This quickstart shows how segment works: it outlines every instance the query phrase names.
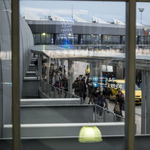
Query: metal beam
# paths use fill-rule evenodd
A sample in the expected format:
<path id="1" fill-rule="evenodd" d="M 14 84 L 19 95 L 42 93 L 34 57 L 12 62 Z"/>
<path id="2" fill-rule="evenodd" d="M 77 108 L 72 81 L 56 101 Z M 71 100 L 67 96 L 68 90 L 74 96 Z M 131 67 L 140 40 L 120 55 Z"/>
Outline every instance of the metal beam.
<path id="1" fill-rule="evenodd" d="M 141 116 L 141 134 L 145 134 L 145 87 L 146 79 L 146 75 L 145 71 L 142 71 L 142 97 L 141 101 L 142 103 Z"/>
<path id="2" fill-rule="evenodd" d="M 20 65 L 19 50 L 19 15 L 19 1 L 17 0 L 12 0 L 12 17 L 11 15 L 12 19 L 12 34 L 11 32 L 12 40 L 12 118 L 13 130 L 12 128 L 13 136 L 13 150 L 20 150 L 20 87 L 19 83 L 20 75 L 19 63 Z"/>
<path id="3" fill-rule="evenodd" d="M 49 75 L 51 62 L 51 58 L 48 58 L 47 61 L 47 82 L 49 85 Z"/>
<path id="4" fill-rule="evenodd" d="M 70 60 L 68 60 L 68 92 L 72 94 L 72 87 L 73 79 L 74 69 L 74 65 L 73 67 L 74 63 L 74 62 Z"/>
<path id="5" fill-rule="evenodd" d="M 135 136 L 134 138 L 135 130 L 135 90 L 135 39 L 136 33 L 135 35 L 136 23 L 135 25 L 136 19 L 136 1 L 134 0 L 128 0 L 130 1 L 126 2 L 126 71 L 126 88 L 125 86 L 126 91 L 126 95 L 125 100 L 126 104 L 125 109 L 125 150 L 134 150 L 134 144 Z"/>
<path id="6" fill-rule="evenodd" d="M 62 78 L 64 74 L 64 59 L 61 59 L 62 63 L 61 61 L 62 67 Z"/>

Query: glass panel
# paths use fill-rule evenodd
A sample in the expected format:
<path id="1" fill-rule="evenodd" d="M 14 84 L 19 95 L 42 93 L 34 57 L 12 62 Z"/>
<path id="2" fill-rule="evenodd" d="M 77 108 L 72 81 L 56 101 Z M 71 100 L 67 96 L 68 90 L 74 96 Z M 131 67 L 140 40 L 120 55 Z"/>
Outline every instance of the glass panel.
<path id="1" fill-rule="evenodd" d="M 28 26 L 31 30 L 28 37 L 32 34 L 34 35 L 35 46 L 30 45 L 32 51 L 27 57 L 31 56 L 30 60 L 24 59 L 26 69 L 24 70 L 23 93 L 21 103 L 21 117 L 22 131 L 21 137 L 32 138 L 36 147 L 39 142 L 42 149 L 68 149 L 75 148 L 79 149 L 83 148 L 81 143 L 89 143 L 85 145 L 85 149 L 99 149 L 102 145 L 108 149 L 114 149 L 118 147 L 123 150 L 124 144 L 124 138 L 120 139 L 122 144 L 120 147 L 120 142 L 115 142 L 114 136 L 124 135 L 124 124 L 125 114 L 124 110 L 125 104 L 124 100 L 125 96 L 125 89 L 121 88 L 121 84 L 125 84 L 125 59 L 124 61 L 125 51 L 124 47 L 125 41 L 125 3 L 111 2 L 93 2 L 71 1 L 35 1 L 20 1 L 20 12 Z M 23 148 L 32 148 L 33 144 L 25 145 L 24 143 Z M 59 140 L 64 146 L 62 148 L 58 143 Z M 108 10 L 108 5 L 112 6 Z M 103 126 L 104 122 L 108 124 Z M 109 141 L 106 136 L 110 138 Z M 47 137 L 46 141 L 44 137 Z"/>
<path id="2" fill-rule="evenodd" d="M 11 150 L 12 148 L 12 144 L 9 144 L 9 141 L 5 139 L 8 138 L 12 139 L 12 55 L 11 38 L 12 40 L 11 33 L 11 0 L 10 1 L 6 1 L 0 0 L 0 44 L 0 149 L 4 150 L 5 149 Z"/>
<path id="3" fill-rule="evenodd" d="M 41 44 L 45 44 L 46 42 L 46 35 L 47 34 L 43 33 L 41 35 Z"/>
<path id="4" fill-rule="evenodd" d="M 34 34 L 35 38 L 34 37 L 35 43 L 34 41 L 35 45 L 37 45 L 41 43 L 41 38 L 40 34 Z"/>
<path id="5" fill-rule="evenodd" d="M 149 120 L 150 119 L 149 112 L 150 103 L 149 102 L 149 88 L 150 84 L 149 71 L 149 67 L 150 44 L 150 31 L 149 26 L 150 20 L 147 16 L 147 15 L 149 12 L 150 3 L 137 3 L 136 8 L 136 31 L 137 43 L 135 51 L 136 51 L 136 67 L 135 74 L 136 72 L 135 80 L 136 84 L 135 91 L 135 119 L 137 123 L 137 128 L 136 126 L 137 132 L 137 134 L 148 134 L 150 133 Z M 147 145 L 147 148 L 150 148 L 150 146 Z"/>

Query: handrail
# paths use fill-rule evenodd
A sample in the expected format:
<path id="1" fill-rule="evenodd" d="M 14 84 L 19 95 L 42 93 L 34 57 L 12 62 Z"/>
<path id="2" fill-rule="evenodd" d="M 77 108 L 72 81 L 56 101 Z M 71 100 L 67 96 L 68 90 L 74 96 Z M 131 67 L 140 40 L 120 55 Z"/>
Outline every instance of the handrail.
<path id="1" fill-rule="evenodd" d="M 95 108 L 98 107 L 102 109 L 104 110 L 102 111 L 106 111 L 112 114 L 113 114 L 114 118 L 116 116 L 120 118 L 121 119 L 125 120 L 125 118 L 119 115 L 114 113 L 114 112 L 108 110 L 103 107 L 99 106 L 100 105 L 95 104 Z M 96 120 L 96 115 L 95 116 L 95 122 Z M 96 114 L 96 112 L 94 113 Z M 95 111 L 96 111 L 96 110 L 95 109 Z"/>
<path id="2" fill-rule="evenodd" d="M 50 57 L 43 52 L 44 51 L 39 51 L 30 49 L 32 53 L 40 54 L 45 56 L 45 57 L 49 58 Z"/>
<path id="3" fill-rule="evenodd" d="M 47 85 L 52 87 L 56 90 L 62 91 L 67 94 L 71 95 L 73 97 L 80 98 L 81 102 L 82 105 L 83 101 L 83 98 L 76 95 L 68 92 L 64 90 L 54 86 L 48 83 L 43 80 L 40 81 L 44 83 L 44 84 L 48 84 Z"/>

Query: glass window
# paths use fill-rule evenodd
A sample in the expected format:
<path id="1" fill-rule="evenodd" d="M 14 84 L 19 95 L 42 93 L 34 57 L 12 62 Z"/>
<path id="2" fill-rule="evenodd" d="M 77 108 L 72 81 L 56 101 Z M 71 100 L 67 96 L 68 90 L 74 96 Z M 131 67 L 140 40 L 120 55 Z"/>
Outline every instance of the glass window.
<path id="1" fill-rule="evenodd" d="M 35 34 L 35 39 L 34 37 L 35 41 L 35 44 L 41 44 L 41 38 L 40 34 Z"/>
<path id="2" fill-rule="evenodd" d="M 106 84 L 106 81 L 115 76 L 117 81 L 119 79 L 124 80 L 125 64 L 124 57 L 126 52 L 122 53 L 112 45 L 122 43 L 120 37 L 126 31 L 119 23 L 113 24 L 112 21 L 115 16 L 123 22 L 126 20 L 125 11 L 125 2 L 95 2 L 91 1 L 87 2 L 79 1 L 38 1 L 32 3 L 24 1 L 20 1 L 20 11 L 24 17 L 25 14 L 25 20 L 35 37 L 36 44 L 42 44 L 32 47 L 32 55 L 28 64 L 26 72 L 24 72 L 24 79 L 26 79 L 24 83 L 25 90 L 23 90 L 25 94 L 21 103 L 22 112 L 21 115 L 21 124 L 28 124 L 29 132 L 25 132 L 27 125 L 24 126 L 25 131 L 21 133 L 22 138 L 25 137 L 33 138 L 36 148 L 39 144 L 38 140 L 43 141 L 40 145 L 42 149 L 47 148 L 52 148 L 57 150 L 63 148 L 58 144 L 59 140 L 64 145 L 63 149 L 67 150 L 70 147 L 81 149 L 81 143 L 85 144 L 85 149 L 92 148 L 97 149 L 101 147 L 106 147 L 111 149 L 120 146 L 120 142 L 110 143 L 110 140 L 106 136 L 110 137 L 124 135 L 125 110 L 114 112 L 115 103 L 112 100 L 109 104 L 109 99 L 115 100 L 115 96 L 117 89 L 113 90 L 107 89 L 108 90 L 105 94 L 108 105 L 108 111 L 104 109 L 105 104 L 101 105 L 96 105 L 97 99 Z M 109 85 L 113 88 L 118 88 L 117 82 L 113 82 Z M 101 128 L 102 122 L 107 122 L 108 126 Z M 88 131 L 92 131 L 93 135 L 88 136 L 92 138 L 87 138 Z M 28 144 L 25 148 L 26 149 L 33 146 Z M 121 142 L 124 143 L 124 139 L 121 138 Z M 113 67 L 116 67 L 116 71 L 114 71 Z M 108 76 L 103 76 L 105 72 Z M 115 127 L 111 125 L 113 121 Z M 45 140 L 43 137 L 49 137 Z M 108 9 L 108 5 L 112 7 Z M 88 63 L 90 67 L 87 69 Z M 49 140 L 50 136 L 53 140 Z M 111 92 L 114 92 L 113 97 Z M 89 147 L 86 146 L 88 142 Z M 118 6 L 116 10 L 116 5 Z"/>
<path id="3" fill-rule="evenodd" d="M 41 44 L 45 44 L 46 42 L 46 35 L 48 34 L 42 33 L 41 36 Z"/>
<path id="4" fill-rule="evenodd" d="M 52 41 L 51 34 L 46 34 L 46 40 L 45 44 L 51 44 Z"/>

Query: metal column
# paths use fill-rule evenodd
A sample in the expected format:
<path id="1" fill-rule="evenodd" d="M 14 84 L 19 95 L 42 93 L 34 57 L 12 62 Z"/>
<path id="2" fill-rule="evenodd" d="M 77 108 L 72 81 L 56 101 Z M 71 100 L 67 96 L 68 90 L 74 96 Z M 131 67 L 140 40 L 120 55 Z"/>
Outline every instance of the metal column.
<path id="1" fill-rule="evenodd" d="M 95 65 L 95 76 L 99 77 L 100 70 L 99 66 L 100 68 L 99 63 L 100 62 L 96 62 Z"/>
<path id="2" fill-rule="evenodd" d="M 125 108 L 125 150 L 134 150 L 134 146 L 135 136 L 134 138 L 135 132 L 135 100 L 134 102 L 135 96 L 135 46 L 136 36 L 135 32 L 136 24 L 135 25 L 136 19 L 136 1 L 134 0 L 130 0 L 126 2 L 126 61 L 125 59 L 126 67 L 126 88 L 125 86 L 126 91 Z"/>
<path id="3" fill-rule="evenodd" d="M 55 58 L 55 69 L 57 69 L 57 65 L 58 61 L 57 63 L 57 58 Z"/>
<path id="4" fill-rule="evenodd" d="M 51 62 L 51 58 L 48 58 L 47 63 L 47 83 L 49 83 L 49 75 Z"/>
<path id="5" fill-rule="evenodd" d="M 60 64 L 60 59 L 57 59 L 57 68 L 59 68 Z"/>
<path id="6" fill-rule="evenodd" d="M 38 68 L 39 72 L 39 76 L 41 80 L 42 78 L 42 57 L 43 56 L 39 55 L 39 62 L 38 60 L 39 64 L 39 70 Z"/>
<path id="7" fill-rule="evenodd" d="M 147 95 L 146 106 L 147 104 L 146 113 L 146 134 L 150 134 L 150 71 L 147 71 Z"/>
<path id="8" fill-rule="evenodd" d="M 92 61 L 90 64 L 90 77 L 93 81 L 94 71 L 94 63 Z"/>
<path id="9" fill-rule="evenodd" d="M 74 62 L 70 60 L 68 60 L 68 92 L 71 93 L 72 93 L 72 87 L 73 79 L 74 69 L 74 65 L 73 67 L 74 63 Z"/>
<path id="10" fill-rule="evenodd" d="M 19 51 L 19 16 L 19 1 L 17 0 L 12 0 L 12 6 L 11 4 L 12 10 L 11 17 L 12 23 L 11 21 L 12 29 L 12 34 L 11 32 L 12 40 L 12 121 L 13 129 L 12 127 L 13 143 L 13 150 L 20 150 L 20 81 L 19 83 L 20 75 L 20 70 L 19 66 L 20 62 L 19 63 L 20 58 Z"/>
<path id="11" fill-rule="evenodd" d="M 38 54 L 38 77 L 40 80 L 40 54 Z"/>
<path id="12" fill-rule="evenodd" d="M 146 79 L 146 75 L 145 71 L 142 71 L 142 96 L 141 103 L 142 101 L 141 114 L 141 134 L 145 134 L 145 87 Z"/>
<path id="13" fill-rule="evenodd" d="M 103 78 L 102 70 L 102 66 L 100 62 L 99 64 L 99 72 L 98 77 L 101 79 L 100 82 L 101 87 L 100 85 L 100 91 L 103 91 L 102 84 L 102 78 L 103 80 L 102 76 Z"/>
<path id="14" fill-rule="evenodd" d="M 62 78 L 64 74 L 64 61 L 63 58 L 61 64 L 62 62 Z"/>

